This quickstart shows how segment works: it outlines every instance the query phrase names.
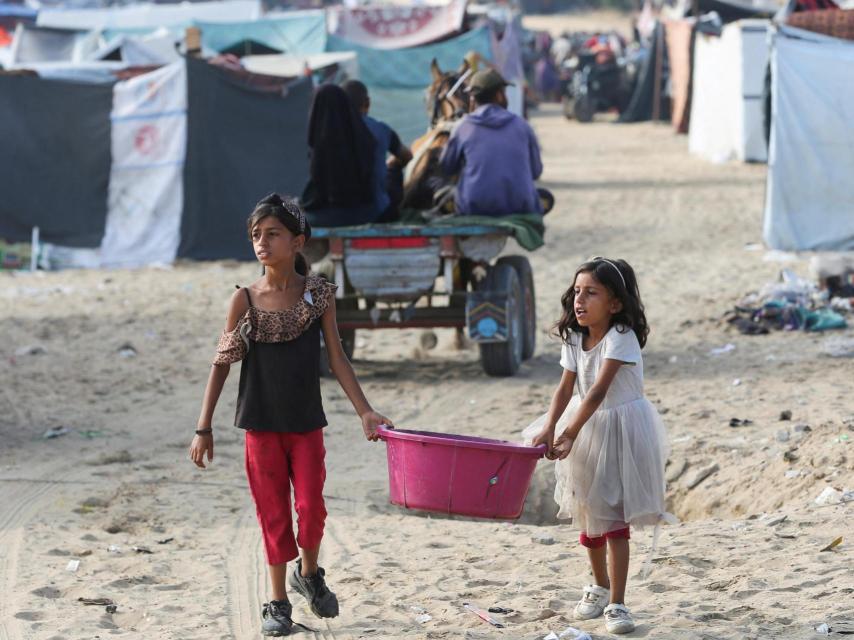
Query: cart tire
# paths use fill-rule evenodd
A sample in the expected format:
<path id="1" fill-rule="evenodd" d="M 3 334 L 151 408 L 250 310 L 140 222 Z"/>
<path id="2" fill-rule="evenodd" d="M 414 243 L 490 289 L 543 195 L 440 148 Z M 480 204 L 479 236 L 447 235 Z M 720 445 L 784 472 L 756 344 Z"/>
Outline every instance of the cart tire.
<path id="1" fill-rule="evenodd" d="M 575 118 L 582 123 L 588 123 L 593 120 L 595 113 L 595 105 L 593 99 L 587 94 L 578 97 L 573 106 Z"/>
<path id="2" fill-rule="evenodd" d="M 562 110 L 564 115 L 566 119 L 571 120 L 575 118 L 575 114 L 574 107 L 575 100 L 565 95 L 562 99 Z"/>
<path id="3" fill-rule="evenodd" d="M 519 368 L 523 359 L 524 343 L 524 319 L 522 314 L 523 296 L 519 278 L 515 269 L 510 264 L 495 264 L 481 284 L 484 289 L 507 294 L 507 303 L 511 309 L 507 342 L 479 343 L 481 363 L 484 370 L 489 376 L 506 377 L 514 375 Z"/>
<path id="4" fill-rule="evenodd" d="M 537 322 L 535 289 L 532 268 L 528 259 L 523 256 L 506 256 L 498 259 L 497 264 L 507 264 L 513 267 L 518 275 L 522 292 L 523 307 L 522 311 L 524 319 L 523 325 L 524 333 L 522 359 L 527 360 L 534 356 L 536 345 Z"/>

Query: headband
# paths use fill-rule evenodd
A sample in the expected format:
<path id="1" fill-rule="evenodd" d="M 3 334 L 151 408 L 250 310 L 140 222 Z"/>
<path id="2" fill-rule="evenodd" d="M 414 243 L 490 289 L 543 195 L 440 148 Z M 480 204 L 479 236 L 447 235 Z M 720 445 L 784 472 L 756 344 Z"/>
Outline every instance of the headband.
<path id="1" fill-rule="evenodd" d="M 305 217 L 300 207 L 292 200 L 286 200 L 280 197 L 281 206 L 297 221 L 300 233 L 301 234 L 305 234 Z"/>
<path id="2" fill-rule="evenodd" d="M 610 261 L 604 258 L 598 257 L 593 259 L 594 261 L 603 262 L 613 267 L 617 272 L 620 277 L 625 289 L 627 289 L 626 281 L 621 271 L 617 266 L 617 265 Z"/>

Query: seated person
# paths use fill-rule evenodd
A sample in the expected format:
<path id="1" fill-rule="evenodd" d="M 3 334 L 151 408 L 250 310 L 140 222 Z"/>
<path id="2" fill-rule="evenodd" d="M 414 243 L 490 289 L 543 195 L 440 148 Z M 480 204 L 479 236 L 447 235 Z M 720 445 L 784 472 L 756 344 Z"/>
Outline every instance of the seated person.
<path id="1" fill-rule="evenodd" d="M 400 218 L 398 209 L 403 196 L 403 168 L 413 157 L 409 148 L 402 144 L 397 133 L 386 124 L 369 116 L 370 100 L 367 88 L 363 83 L 357 80 L 348 80 L 342 86 L 355 108 L 363 117 L 377 144 L 374 150 L 373 181 L 375 203 L 382 212 L 379 222 L 389 222 Z M 387 156 L 390 152 L 392 158 L 388 158 L 387 167 Z"/>
<path id="2" fill-rule="evenodd" d="M 310 159 L 309 180 L 302 194 L 301 203 L 311 226 L 334 227 L 364 224 L 378 221 L 384 211 L 376 201 L 374 186 L 374 158 L 376 142 L 361 115 L 357 113 L 343 89 L 335 84 L 323 84 L 316 90 L 310 110 L 308 130 L 308 142 Z"/>
<path id="3" fill-rule="evenodd" d="M 455 212 L 460 215 L 480 215 L 497 217 L 520 213 L 543 213 L 542 207 L 534 181 L 540 176 L 543 169 L 537 139 L 530 125 L 520 117 L 507 111 L 505 88 L 508 84 L 495 69 L 484 69 L 473 75 L 469 86 L 473 111 L 466 116 L 454 130 L 440 158 L 440 165 L 445 174 L 451 176 L 459 174 L 455 197 Z"/>

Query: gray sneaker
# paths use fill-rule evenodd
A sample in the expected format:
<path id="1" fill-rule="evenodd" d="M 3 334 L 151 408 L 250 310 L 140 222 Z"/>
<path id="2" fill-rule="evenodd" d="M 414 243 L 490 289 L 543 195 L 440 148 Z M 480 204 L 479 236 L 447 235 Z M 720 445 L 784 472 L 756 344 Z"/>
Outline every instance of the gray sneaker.
<path id="1" fill-rule="evenodd" d="M 339 615 L 339 605 L 336 595 L 329 590 L 325 582 L 325 570 L 320 566 L 314 576 L 305 577 L 301 576 L 301 558 L 296 561 L 296 569 L 292 572 L 289 582 L 292 588 L 305 598 L 308 602 L 311 610 L 316 616 L 323 618 L 332 618 Z"/>
<path id="2" fill-rule="evenodd" d="M 290 602 L 286 600 L 280 601 L 274 601 L 263 604 L 262 611 L 262 635 L 267 636 L 286 636 L 290 634 L 294 623 L 291 618 L 292 612 L 292 606 Z"/>

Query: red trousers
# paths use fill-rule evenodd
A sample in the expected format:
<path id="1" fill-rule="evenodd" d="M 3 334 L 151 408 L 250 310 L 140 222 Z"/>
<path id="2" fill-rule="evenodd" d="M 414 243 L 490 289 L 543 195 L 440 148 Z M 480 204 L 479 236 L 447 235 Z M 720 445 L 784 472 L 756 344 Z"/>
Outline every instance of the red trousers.
<path id="1" fill-rule="evenodd" d="M 309 550 L 320 546 L 327 514 L 322 493 L 326 474 L 323 430 L 319 428 L 307 433 L 287 433 L 246 431 L 245 452 L 246 471 L 264 541 L 268 564 L 275 565 L 291 561 L 298 556 L 298 546 Z M 294 536 L 291 505 L 291 486 L 293 486 L 293 505 L 298 521 L 298 536 Z"/>
<path id="2" fill-rule="evenodd" d="M 594 537 L 588 537 L 586 533 L 582 532 L 579 537 L 579 541 L 582 546 L 593 549 L 600 548 L 606 544 L 607 539 L 619 538 L 630 539 L 630 529 L 628 526 L 624 528 L 608 532 L 600 536 Z"/>

